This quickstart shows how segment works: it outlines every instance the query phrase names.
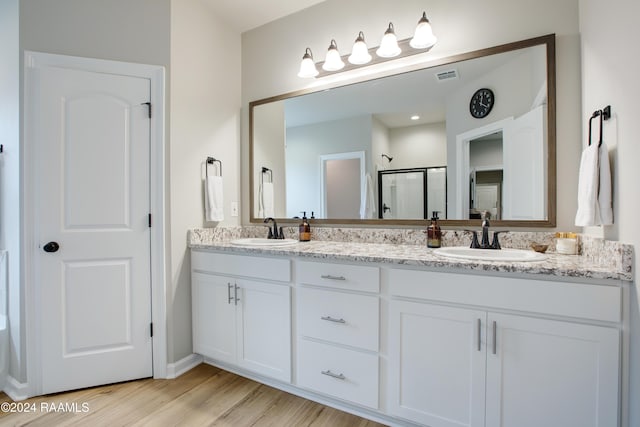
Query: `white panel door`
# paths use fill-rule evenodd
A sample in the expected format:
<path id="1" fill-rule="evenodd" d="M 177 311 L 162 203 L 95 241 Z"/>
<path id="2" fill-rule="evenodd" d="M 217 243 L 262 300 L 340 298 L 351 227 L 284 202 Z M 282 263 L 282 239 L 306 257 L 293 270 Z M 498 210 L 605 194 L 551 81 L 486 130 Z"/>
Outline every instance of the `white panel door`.
<path id="1" fill-rule="evenodd" d="M 239 366 L 270 377 L 289 382 L 291 378 L 291 328 L 290 289 L 288 285 L 278 285 L 246 280 L 238 280 L 237 306 L 238 344 L 238 358 L 237 362 Z"/>
<path id="2" fill-rule="evenodd" d="M 42 392 L 48 393 L 152 376 L 150 256 L 149 200 L 150 196 L 149 167 L 150 145 L 148 107 L 144 104 L 150 100 L 150 83 L 148 79 L 51 67 L 45 67 L 33 72 L 29 87 L 33 89 L 34 120 L 28 125 L 33 129 L 37 153 L 35 161 L 38 166 L 36 220 L 39 249 L 37 253 L 37 287 L 42 305 L 40 322 L 41 328 Z M 57 242 L 59 250 L 53 246 L 47 242 Z"/>
<path id="3" fill-rule="evenodd" d="M 503 171 L 504 175 L 503 202 L 503 220 L 538 220 L 547 218 L 546 193 L 547 174 L 545 128 L 546 106 L 539 106 L 510 122 L 504 127 L 503 152 Z"/>
<path id="4" fill-rule="evenodd" d="M 487 359 L 487 427 L 565 427 L 569 426 L 592 427 L 610 427 L 619 425 L 618 412 L 619 375 L 618 370 L 620 331 L 613 328 L 490 313 L 488 319 L 489 330 L 491 336 Z"/>
<path id="5" fill-rule="evenodd" d="M 485 327 L 486 312 L 474 310 L 402 301 L 390 301 L 389 385 L 389 413 L 432 427 L 473 427 L 484 426 L 486 342 Z"/>

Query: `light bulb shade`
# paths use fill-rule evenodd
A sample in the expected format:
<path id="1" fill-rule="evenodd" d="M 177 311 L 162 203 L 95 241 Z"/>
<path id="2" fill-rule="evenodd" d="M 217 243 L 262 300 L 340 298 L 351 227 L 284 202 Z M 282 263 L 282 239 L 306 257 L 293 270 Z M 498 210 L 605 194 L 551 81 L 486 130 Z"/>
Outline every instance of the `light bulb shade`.
<path id="1" fill-rule="evenodd" d="M 344 68 L 345 64 L 342 60 L 337 47 L 337 43 L 332 39 L 329 47 L 327 53 L 325 61 L 322 67 L 326 71 L 337 71 Z"/>
<path id="2" fill-rule="evenodd" d="M 417 26 L 413 37 L 410 42 L 410 47 L 417 49 L 425 49 L 430 48 L 436 44 L 437 38 L 434 34 L 430 23 L 426 16 L 426 12 L 423 12 L 423 16 L 419 21 Z"/>
<path id="3" fill-rule="evenodd" d="M 394 24 L 390 23 L 388 29 L 386 30 L 381 42 L 380 47 L 376 51 L 376 53 L 379 57 L 388 58 L 397 56 L 401 53 L 401 49 L 398 45 L 397 38 L 394 31 L 393 25 Z"/>
<path id="4" fill-rule="evenodd" d="M 360 32 L 353 46 L 351 55 L 348 57 L 348 61 L 352 64 L 359 65 L 366 64 L 372 60 L 372 56 L 369 54 L 367 46 L 365 41 L 363 32 Z"/>
<path id="5" fill-rule="evenodd" d="M 307 48 L 303 57 L 298 75 L 298 77 L 305 78 L 311 78 L 317 76 L 319 73 L 317 69 L 313 60 L 313 56 L 311 50 Z"/>

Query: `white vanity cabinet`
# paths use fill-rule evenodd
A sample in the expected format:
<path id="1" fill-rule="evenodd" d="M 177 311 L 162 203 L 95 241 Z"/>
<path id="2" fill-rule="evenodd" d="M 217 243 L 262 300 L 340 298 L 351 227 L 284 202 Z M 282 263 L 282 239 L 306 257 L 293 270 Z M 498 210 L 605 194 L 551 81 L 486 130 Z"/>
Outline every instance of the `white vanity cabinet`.
<path id="1" fill-rule="evenodd" d="M 379 267 L 302 261 L 298 261 L 296 265 L 297 359 L 297 385 L 330 396 L 370 408 L 378 409 L 379 404 L 379 340 L 380 306 L 378 293 L 380 288 Z"/>
<path id="2" fill-rule="evenodd" d="M 433 427 L 485 426 L 490 427 L 589 426 L 606 427 L 619 425 L 619 380 L 621 301 L 620 287 L 540 281 L 508 278 L 392 269 L 389 274 L 390 299 L 389 358 L 389 411 L 394 415 Z M 512 313 L 514 307 L 524 313 Z M 568 312 L 576 317 L 565 318 Z"/>
<path id="3" fill-rule="evenodd" d="M 192 250 L 192 299 L 194 351 L 206 357 L 286 382 L 291 380 L 291 350 L 290 261 L 285 259 L 232 255 Z M 265 280 L 254 280 L 258 277 Z"/>

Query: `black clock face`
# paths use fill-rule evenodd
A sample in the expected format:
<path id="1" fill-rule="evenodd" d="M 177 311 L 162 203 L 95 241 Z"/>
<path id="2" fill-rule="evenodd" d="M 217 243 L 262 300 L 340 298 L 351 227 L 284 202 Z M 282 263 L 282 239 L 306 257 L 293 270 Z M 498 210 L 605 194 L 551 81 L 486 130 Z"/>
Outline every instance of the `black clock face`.
<path id="1" fill-rule="evenodd" d="M 493 92 L 489 89 L 483 88 L 476 91 L 472 97 L 469 106 L 471 115 L 476 118 L 483 118 L 487 116 L 491 111 L 493 107 L 495 99 Z"/>

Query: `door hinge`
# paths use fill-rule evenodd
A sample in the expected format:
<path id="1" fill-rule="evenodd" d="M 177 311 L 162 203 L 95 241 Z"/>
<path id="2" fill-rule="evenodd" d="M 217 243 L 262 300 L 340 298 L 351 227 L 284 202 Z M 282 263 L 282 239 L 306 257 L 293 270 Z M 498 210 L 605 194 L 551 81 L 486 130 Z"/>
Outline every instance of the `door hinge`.
<path id="1" fill-rule="evenodd" d="M 150 212 L 148 215 L 148 225 L 150 229 L 152 226 L 152 215 Z"/>
<path id="2" fill-rule="evenodd" d="M 152 106 L 150 102 L 146 102 L 141 104 L 142 105 L 147 105 L 148 107 L 148 118 L 151 118 L 152 116 Z"/>
<path id="3" fill-rule="evenodd" d="M 150 337 L 153 337 L 153 324 L 151 321 L 150 326 Z"/>

